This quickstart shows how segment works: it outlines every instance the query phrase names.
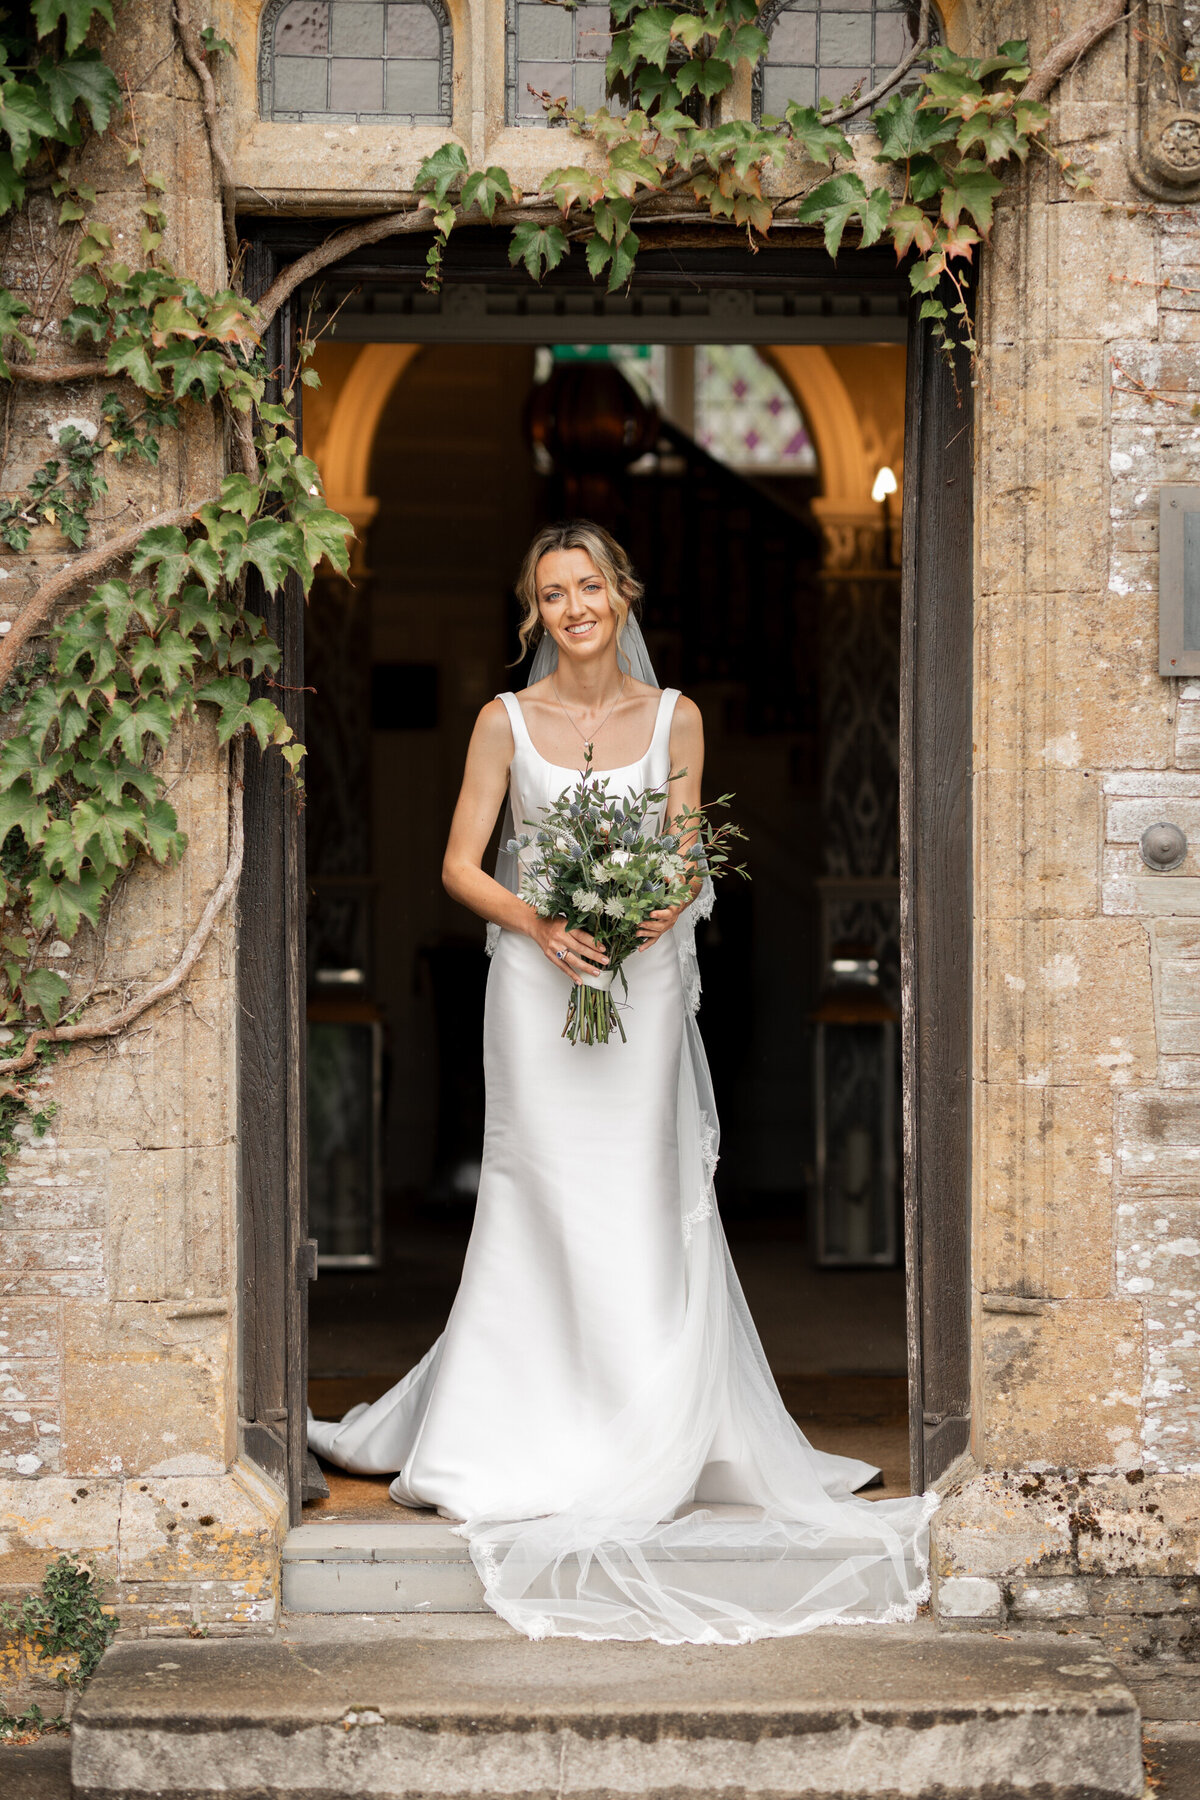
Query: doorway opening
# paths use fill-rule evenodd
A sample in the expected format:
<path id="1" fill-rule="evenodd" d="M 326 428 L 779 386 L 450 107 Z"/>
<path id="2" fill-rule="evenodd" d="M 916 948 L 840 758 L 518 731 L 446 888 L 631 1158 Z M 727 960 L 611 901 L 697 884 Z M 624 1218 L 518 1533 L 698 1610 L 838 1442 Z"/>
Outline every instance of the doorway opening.
<path id="1" fill-rule="evenodd" d="M 870 480 L 842 568 L 827 555 L 817 445 L 787 374 L 812 346 L 590 344 L 405 346 L 366 461 L 370 495 L 380 501 L 352 584 L 324 580 L 308 606 L 307 749 L 309 1231 L 319 1246 L 320 1278 L 310 1292 L 308 1403 L 324 1418 L 376 1397 L 417 1363 L 445 1325 L 471 1224 L 482 1139 L 483 927 L 441 892 L 440 860 L 475 715 L 498 690 L 522 684 L 511 582 L 525 544 L 539 526 L 559 516 L 595 516 L 626 545 L 647 588 L 643 625 L 661 683 L 688 691 L 706 717 L 705 796 L 732 791 L 752 881 L 723 883 L 714 918 L 701 927 L 702 1023 L 722 1123 L 721 1208 L 738 1271 L 787 1406 L 819 1446 L 882 1464 L 887 1494 L 908 1491 L 907 1365 L 900 1194 L 898 793 L 899 519 L 894 497 L 902 477 L 904 346 L 886 343 L 821 349 L 825 372 L 861 396 L 854 451 Z M 317 352 L 324 406 L 307 412 L 307 444 L 320 466 L 346 384 L 375 345 Z M 326 1471 L 333 1493 L 305 1516 L 385 1506 L 385 1485 Z M 323 468 L 327 486 L 340 479 L 336 440 Z"/>
<path id="2" fill-rule="evenodd" d="M 329 1472 L 329 1498 L 304 1473 L 304 1405 L 327 1418 L 375 1397 L 422 1357 L 446 1320 L 469 1227 L 482 1137 L 482 926 L 442 894 L 440 860 L 473 720 L 492 694 L 521 685 L 511 584 L 525 543 L 548 518 L 595 515 L 625 543 L 647 587 L 642 622 L 660 681 L 691 693 L 706 718 L 705 798 L 733 790 L 753 882 L 722 884 L 714 920 L 700 932 L 704 1032 L 723 1127 L 718 1196 L 735 1260 L 786 1405 L 817 1445 L 881 1464 L 889 1495 L 930 1479 L 964 1446 L 968 1420 L 967 1055 L 969 1011 L 970 423 L 954 379 L 914 321 L 895 270 L 872 252 L 847 253 L 834 271 L 821 252 L 647 251 L 631 292 L 606 298 L 566 271 L 535 290 L 466 244 L 441 296 L 424 295 L 413 249 L 400 243 L 341 267 L 315 306 L 333 319 L 316 355 L 323 386 L 305 394 L 304 444 L 361 536 L 349 582 L 321 575 L 307 606 L 287 595 L 265 611 L 285 646 L 284 683 L 310 758 L 302 820 L 267 765 L 250 756 L 247 790 L 249 896 L 243 908 L 243 1431 L 248 1453 L 288 1483 L 294 1517 L 396 1511 L 378 1484 Z M 260 230 L 256 255 L 262 286 L 319 228 L 286 221 Z M 279 333 L 279 361 L 311 300 L 302 294 Z"/>

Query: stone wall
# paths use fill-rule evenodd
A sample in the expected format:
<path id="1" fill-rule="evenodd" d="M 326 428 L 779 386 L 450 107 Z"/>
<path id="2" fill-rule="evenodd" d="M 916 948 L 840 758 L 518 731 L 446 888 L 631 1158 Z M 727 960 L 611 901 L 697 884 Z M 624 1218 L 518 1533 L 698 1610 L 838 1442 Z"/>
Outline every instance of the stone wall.
<path id="1" fill-rule="evenodd" d="M 0 1600 L 27 1591 L 56 1553 L 81 1554 L 95 1565 L 127 1631 L 260 1629 L 274 1617 L 283 1498 L 237 1458 L 236 1334 L 237 1322 L 235 919 L 224 919 L 185 989 L 116 1041 L 74 1049 L 42 1081 L 56 1114 L 40 1141 L 27 1130 L 0 1194 Z M 95 215 L 112 226 L 116 253 L 137 264 L 142 182 L 125 155 L 136 131 L 147 170 L 165 176 L 166 257 L 214 289 L 225 281 L 221 231 L 195 80 L 174 48 L 168 7 L 124 7 L 108 59 L 134 93 L 134 116 L 86 147 L 79 176 L 97 189 Z M 164 768 L 189 851 L 176 869 L 138 869 L 120 891 L 102 935 L 83 924 L 74 942 L 49 945 L 75 996 L 98 988 L 116 1006 L 171 969 L 226 865 L 229 802 L 227 759 L 209 722 L 182 731 L 168 748 Z M 110 492 L 95 511 L 91 541 L 214 490 L 225 464 L 216 421 L 193 409 L 185 432 L 163 431 L 158 467 L 105 460 Z M 77 237 L 55 228 L 49 195 L 36 192 L 28 213 L 9 224 L 0 246 L 3 280 L 53 321 L 63 313 Z M 63 388 L 16 387 L 5 402 L 5 491 L 19 491 L 54 448 L 48 429 L 64 417 L 98 422 L 101 395 L 121 383 L 85 383 Z M 67 546 L 42 529 L 25 555 L 0 554 L 0 631 L 42 579 L 61 565 Z M 4 1702 L 31 1696 L 53 1706 L 55 1690 L 13 1659 L 12 1645 L 0 1650 Z M 39 359 L 78 358 L 49 325 L 39 345 Z"/>
<path id="2" fill-rule="evenodd" d="M 974 1276 L 977 1292 L 973 1454 L 951 1473 L 951 1497 L 936 1522 L 935 1569 L 943 1618 L 1093 1630 L 1127 1653 L 1192 1653 L 1200 1498 L 1200 1187 L 1200 760 L 1195 749 L 1200 685 L 1158 676 L 1158 485 L 1200 479 L 1200 221 L 1194 208 L 1151 202 L 1129 179 L 1124 38 L 1117 32 L 1065 82 L 1054 99 L 1055 138 L 1093 173 L 1091 192 L 1068 199 L 1052 169 L 1038 169 L 1001 209 L 982 284 L 978 457 Z M 1151 875 L 1136 846 L 1146 824 L 1175 819 L 1191 839 L 1187 863 L 1174 875 Z M 1092 9 L 1077 4 L 1054 20 L 1056 35 Z M 1036 48 L 1046 29 L 1024 8 Z"/>

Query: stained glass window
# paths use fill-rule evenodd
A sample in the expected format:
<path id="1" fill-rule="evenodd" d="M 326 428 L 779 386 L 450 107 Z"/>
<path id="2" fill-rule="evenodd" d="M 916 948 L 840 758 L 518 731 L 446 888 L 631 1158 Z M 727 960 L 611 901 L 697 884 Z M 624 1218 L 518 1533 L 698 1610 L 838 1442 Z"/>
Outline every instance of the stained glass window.
<path id="1" fill-rule="evenodd" d="M 771 39 L 767 59 L 755 69 L 755 114 L 783 115 L 789 100 L 812 107 L 823 97 L 835 103 L 858 88 L 865 93 L 878 84 L 912 47 L 917 38 L 920 8 L 916 0 L 766 0 L 757 21 Z M 869 121 L 863 116 L 846 122 L 844 130 L 863 129 Z M 941 41 L 936 13 L 931 11 L 931 41 Z"/>
<path id="2" fill-rule="evenodd" d="M 449 17 L 442 0 L 271 0 L 263 14 L 259 75 L 261 116 L 284 121 L 336 120 L 363 123 L 448 123 L 451 113 L 452 38 Z"/>
<path id="3" fill-rule="evenodd" d="M 750 345 L 707 345 L 695 349 L 694 403 L 696 441 L 710 454 L 732 468 L 767 473 L 811 474 L 817 470 L 815 451 L 796 402 L 779 373 Z"/>
<path id="4" fill-rule="evenodd" d="M 572 9 L 549 0 L 508 0 L 507 25 L 507 103 L 509 124 L 546 124 L 545 112 L 539 95 L 545 92 L 565 98 L 570 106 L 595 111 L 606 104 L 605 64 L 611 45 L 611 17 L 607 6 L 581 4 Z"/>

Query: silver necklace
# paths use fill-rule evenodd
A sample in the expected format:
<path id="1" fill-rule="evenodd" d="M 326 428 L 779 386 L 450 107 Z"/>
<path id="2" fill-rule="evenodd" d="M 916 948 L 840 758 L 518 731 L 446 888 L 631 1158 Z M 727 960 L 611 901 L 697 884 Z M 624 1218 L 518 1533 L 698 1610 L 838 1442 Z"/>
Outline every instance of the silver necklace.
<path id="1" fill-rule="evenodd" d="M 552 676 L 551 687 L 557 702 L 584 745 L 590 756 L 594 743 L 594 739 L 602 729 L 623 697 L 626 684 L 626 677 L 622 675 L 620 688 L 614 701 L 596 728 L 590 741 L 583 733 L 562 701 Z"/>

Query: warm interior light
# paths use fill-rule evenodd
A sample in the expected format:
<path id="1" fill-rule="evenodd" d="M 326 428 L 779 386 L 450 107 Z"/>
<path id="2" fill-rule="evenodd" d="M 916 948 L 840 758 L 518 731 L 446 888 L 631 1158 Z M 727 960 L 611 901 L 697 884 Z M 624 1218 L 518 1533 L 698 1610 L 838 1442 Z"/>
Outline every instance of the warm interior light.
<path id="1" fill-rule="evenodd" d="M 872 500 L 877 503 L 882 502 L 886 496 L 897 493 L 898 483 L 894 472 L 891 467 L 884 465 L 877 473 L 871 493 Z"/>

